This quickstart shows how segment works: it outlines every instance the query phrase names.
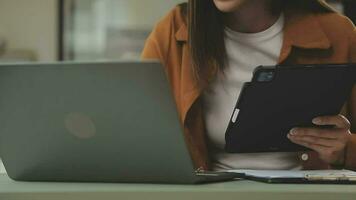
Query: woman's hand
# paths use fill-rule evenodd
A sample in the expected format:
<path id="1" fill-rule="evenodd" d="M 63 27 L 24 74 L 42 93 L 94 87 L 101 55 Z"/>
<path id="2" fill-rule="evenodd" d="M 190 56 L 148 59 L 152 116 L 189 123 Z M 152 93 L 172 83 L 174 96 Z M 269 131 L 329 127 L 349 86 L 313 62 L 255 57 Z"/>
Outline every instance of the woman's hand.
<path id="1" fill-rule="evenodd" d="M 330 129 L 310 128 L 295 128 L 288 134 L 288 138 L 294 143 L 304 146 L 313 150 L 317 152 L 322 160 L 330 164 L 340 165 L 344 163 L 345 148 L 350 139 L 351 135 L 350 129 L 351 125 L 347 118 L 341 115 L 335 116 L 327 116 L 315 118 L 312 122 L 316 125 L 333 125 L 336 127 Z"/>

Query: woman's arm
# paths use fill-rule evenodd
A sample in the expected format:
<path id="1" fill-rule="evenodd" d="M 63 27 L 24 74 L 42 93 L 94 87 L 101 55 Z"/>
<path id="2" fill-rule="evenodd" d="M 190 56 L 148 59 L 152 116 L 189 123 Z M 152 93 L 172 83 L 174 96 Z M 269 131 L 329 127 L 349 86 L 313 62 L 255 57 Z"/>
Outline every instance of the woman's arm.
<path id="1" fill-rule="evenodd" d="M 352 91 L 351 97 L 348 103 L 347 118 L 343 115 L 333 116 L 325 116 L 317 118 L 313 121 L 314 124 L 319 125 L 335 125 L 337 128 L 329 129 L 305 128 L 294 128 L 288 136 L 291 141 L 295 143 L 309 148 L 317 152 L 322 160 L 332 165 L 341 165 L 346 168 L 356 170 L 356 85 Z M 347 27 L 351 27 L 347 34 L 350 39 L 349 54 L 349 59 L 351 63 L 356 63 L 356 29 L 349 21 Z"/>
<path id="2" fill-rule="evenodd" d="M 352 134 L 347 146 L 345 153 L 345 158 L 346 158 L 345 162 L 345 166 L 346 168 L 356 170 L 356 86 L 354 86 L 351 97 L 349 103 L 349 116 L 351 123 L 351 132 Z M 353 62 L 355 62 L 356 64 L 356 41 L 354 44 Z M 356 32 L 355 35 L 356 37 Z"/>
<path id="3" fill-rule="evenodd" d="M 351 124 L 351 132 L 355 134 L 356 134 L 356 85 L 355 85 L 352 91 L 351 97 L 349 101 L 349 117 Z"/>
<path id="4" fill-rule="evenodd" d="M 142 60 L 153 59 L 159 59 L 163 57 L 160 55 L 157 42 L 155 38 L 155 34 L 156 33 L 152 32 L 148 39 L 146 41 L 145 46 L 142 52 L 141 57 Z"/>
<path id="5" fill-rule="evenodd" d="M 351 169 L 356 169 L 356 84 L 353 89 L 349 103 L 349 118 L 351 122 L 351 133 L 353 133 L 347 146 L 346 154 L 345 167 Z M 354 26 L 353 30 L 350 37 L 351 38 L 350 47 L 350 60 L 352 63 L 356 63 L 356 27 Z"/>
<path id="6" fill-rule="evenodd" d="M 352 95 L 351 98 L 349 105 L 350 109 L 350 117 L 352 125 L 352 130 L 356 135 L 356 85 L 353 89 Z M 356 63 L 356 27 L 354 26 L 353 30 L 350 37 L 351 38 L 350 47 L 350 60 L 352 63 Z"/>
<path id="7" fill-rule="evenodd" d="M 157 59 L 165 66 L 167 58 L 167 54 L 169 49 L 170 43 L 173 41 L 171 37 L 175 36 L 174 35 L 172 31 L 173 31 L 173 24 L 176 13 L 180 11 L 179 7 L 176 7 L 170 12 L 161 20 L 156 25 L 146 41 L 145 46 L 143 50 L 141 55 L 141 59 L 145 60 L 150 59 Z"/>

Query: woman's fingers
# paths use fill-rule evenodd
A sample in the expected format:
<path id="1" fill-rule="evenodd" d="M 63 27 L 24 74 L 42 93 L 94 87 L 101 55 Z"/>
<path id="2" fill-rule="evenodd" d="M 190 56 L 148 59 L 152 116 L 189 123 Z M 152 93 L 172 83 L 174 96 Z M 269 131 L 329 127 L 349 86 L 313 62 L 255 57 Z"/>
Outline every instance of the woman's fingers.
<path id="1" fill-rule="evenodd" d="M 295 136 L 309 136 L 325 138 L 331 139 L 335 139 L 339 137 L 341 135 L 338 133 L 342 133 L 342 131 L 337 129 L 330 131 L 329 129 L 311 128 L 295 128 L 290 131 L 290 135 Z"/>
<path id="2" fill-rule="evenodd" d="M 324 137 L 306 136 L 308 135 L 302 136 L 297 136 L 289 135 L 288 139 L 289 138 L 292 141 L 298 143 L 315 145 L 319 146 L 337 148 L 341 148 L 345 145 L 344 144 L 341 140 L 325 138 Z"/>
<path id="3" fill-rule="evenodd" d="M 290 138 L 290 140 L 294 143 L 308 148 L 318 153 L 320 158 L 326 162 L 329 163 L 342 163 L 343 161 L 345 145 L 341 142 L 335 142 L 334 146 L 325 139 L 322 139 L 315 142 L 317 143 L 313 143 L 314 140 L 303 139 L 299 140 L 294 138 Z"/>
<path id="4" fill-rule="evenodd" d="M 351 125 L 349 121 L 345 117 L 341 115 L 335 116 L 326 116 L 315 118 L 313 121 L 314 124 L 319 125 L 334 125 L 337 127 L 328 129 L 318 128 L 296 128 L 292 129 L 288 135 L 288 137 L 292 142 L 316 151 L 323 160 L 329 163 L 334 163 L 338 162 L 342 160 L 344 156 L 345 147 L 350 139 L 351 134 L 350 129 Z"/>
<path id="5" fill-rule="evenodd" d="M 351 134 L 349 130 L 341 129 L 327 129 L 309 128 L 295 128 L 294 130 L 293 128 L 289 134 L 290 136 L 299 137 L 305 137 L 322 138 L 332 140 L 336 140 L 340 142 L 345 143 L 348 141 Z"/>
<path id="6" fill-rule="evenodd" d="M 291 138 L 290 138 L 293 143 L 294 141 L 294 143 L 308 148 L 311 149 L 320 154 L 325 154 L 323 153 L 329 151 L 330 148 L 325 146 L 320 145 L 312 143 L 309 143 L 304 141 L 298 140 Z"/>
<path id="7" fill-rule="evenodd" d="M 291 138 L 291 141 L 302 146 L 304 146 L 310 149 L 311 149 L 319 154 L 320 158 L 326 162 L 331 163 L 341 163 L 343 162 L 344 148 L 342 148 L 328 147 L 312 143 L 304 142 L 306 141 L 292 140 Z"/>
<path id="8" fill-rule="evenodd" d="M 338 127 L 336 128 L 346 129 L 350 129 L 351 125 L 351 124 L 347 118 L 345 116 L 341 115 L 337 115 L 335 116 L 326 116 L 318 117 L 314 119 L 313 118 L 313 123 L 317 125 L 334 125 Z"/>

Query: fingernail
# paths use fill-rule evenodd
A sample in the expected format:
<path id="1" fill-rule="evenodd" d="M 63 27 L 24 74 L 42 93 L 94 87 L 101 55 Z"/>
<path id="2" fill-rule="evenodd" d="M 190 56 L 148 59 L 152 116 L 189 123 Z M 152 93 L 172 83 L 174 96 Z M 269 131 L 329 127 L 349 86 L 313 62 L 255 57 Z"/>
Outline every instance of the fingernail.
<path id="1" fill-rule="evenodd" d="M 316 118 L 311 121 L 315 124 L 320 124 L 321 122 L 320 118 Z"/>
<path id="2" fill-rule="evenodd" d="M 290 135 L 293 136 L 297 134 L 297 129 L 293 128 L 295 129 L 293 129 L 290 131 Z"/>

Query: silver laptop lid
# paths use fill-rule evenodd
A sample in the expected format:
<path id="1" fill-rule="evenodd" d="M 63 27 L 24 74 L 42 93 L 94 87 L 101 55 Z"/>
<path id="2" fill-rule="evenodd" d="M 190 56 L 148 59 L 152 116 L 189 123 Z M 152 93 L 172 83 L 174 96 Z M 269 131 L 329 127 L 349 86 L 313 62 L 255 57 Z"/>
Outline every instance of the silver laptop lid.
<path id="1" fill-rule="evenodd" d="M 187 150 L 172 93 L 163 69 L 160 64 L 153 62 L 146 63 L 134 62 L 105 62 L 101 63 L 73 63 L 0 65 L 0 153 L 9 176 L 15 180 L 36 181 L 83 181 L 116 182 L 162 182 L 187 183 L 196 181 L 193 164 Z"/>

